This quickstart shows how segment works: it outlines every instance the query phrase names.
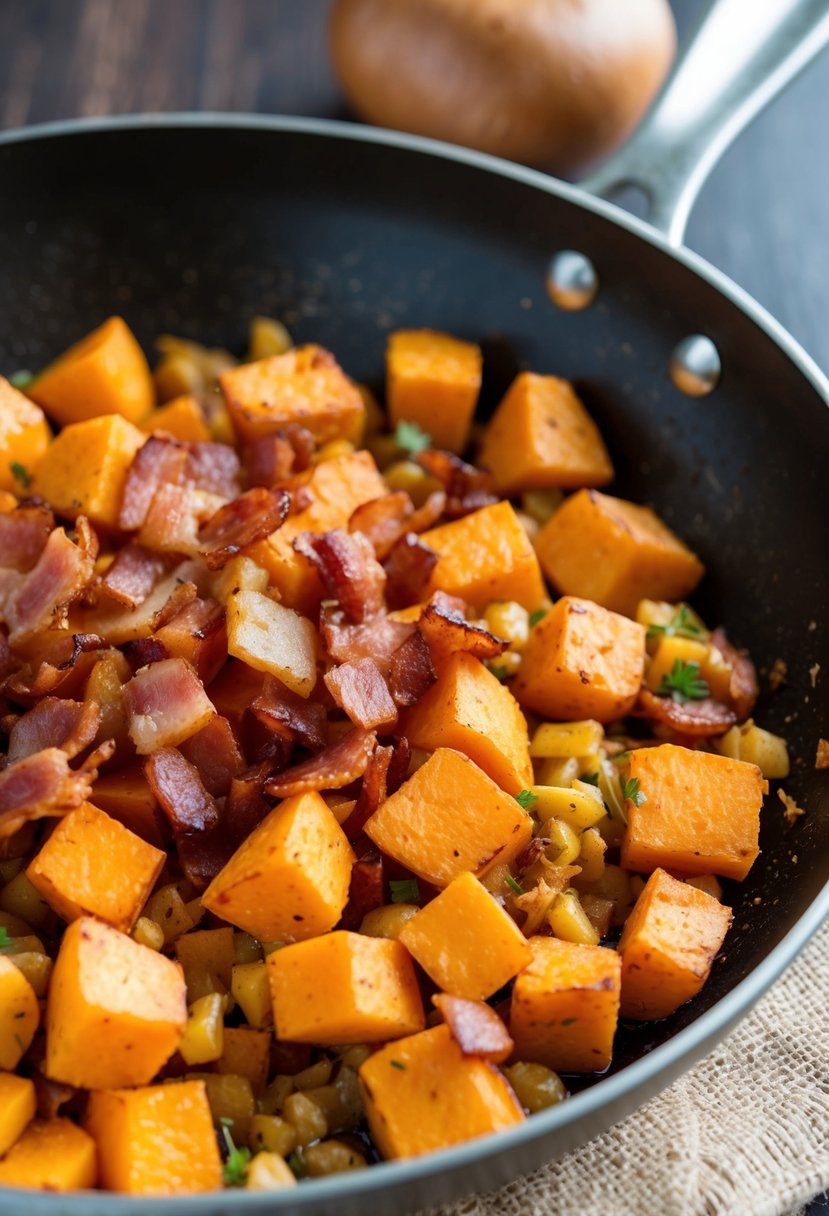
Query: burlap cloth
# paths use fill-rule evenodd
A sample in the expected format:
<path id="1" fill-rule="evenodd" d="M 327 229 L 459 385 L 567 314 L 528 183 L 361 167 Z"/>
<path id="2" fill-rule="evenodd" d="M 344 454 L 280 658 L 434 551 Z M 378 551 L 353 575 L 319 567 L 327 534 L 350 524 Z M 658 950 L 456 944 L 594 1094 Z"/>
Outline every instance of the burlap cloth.
<path id="1" fill-rule="evenodd" d="M 803 1204 L 829 1186 L 829 921 L 804 952 L 736 1030 L 699 1065 L 633 1115 L 570 1155 L 495 1192 L 440 1209 L 440 1216 L 780 1216 L 800 1216 Z"/>

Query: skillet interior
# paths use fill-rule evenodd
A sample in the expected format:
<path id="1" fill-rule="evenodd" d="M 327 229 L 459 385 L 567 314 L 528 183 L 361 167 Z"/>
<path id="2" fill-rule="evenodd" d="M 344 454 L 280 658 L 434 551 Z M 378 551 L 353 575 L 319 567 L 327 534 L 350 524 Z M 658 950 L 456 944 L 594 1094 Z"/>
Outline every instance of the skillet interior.
<path id="1" fill-rule="evenodd" d="M 0 143 L 0 369 L 37 368 L 113 311 L 122 312 L 149 350 L 154 334 L 165 331 L 240 349 L 252 313 L 281 316 L 299 341 L 316 340 L 331 348 L 354 377 L 381 384 L 385 333 L 401 325 L 438 327 L 484 343 L 486 413 L 521 366 L 573 378 L 608 441 L 619 474 L 612 491 L 653 505 L 702 557 L 709 571 L 696 602 L 711 624 L 721 620 L 765 669 L 779 656 L 788 663 L 788 682 L 777 694 L 764 693 L 757 715 L 762 724 L 787 735 L 796 764 L 786 788 L 810 813 L 789 830 L 776 797 L 767 802 L 759 857 L 747 882 L 728 891 L 736 915 L 723 960 L 697 1000 L 665 1022 L 621 1034 L 614 1071 L 673 1037 L 748 975 L 793 926 L 826 882 L 829 851 L 829 782 L 812 768 L 817 739 L 825 728 L 829 684 L 824 674 L 813 689 L 808 669 L 826 653 L 826 605 L 829 597 L 829 415 L 820 389 L 760 326 L 712 284 L 670 253 L 575 201 L 572 192 L 536 188 L 540 178 L 520 170 L 494 175 L 480 158 L 427 154 L 391 137 L 365 139 L 300 122 L 216 125 L 175 119 L 163 125 L 108 127 Z M 725 368 L 721 385 L 711 397 L 698 401 L 679 394 L 667 377 L 667 359 L 678 338 L 701 329 L 717 342 Z M 560 248 L 577 248 L 591 255 L 602 281 L 595 305 L 584 313 L 563 314 L 545 296 L 544 277 L 550 255 Z"/>

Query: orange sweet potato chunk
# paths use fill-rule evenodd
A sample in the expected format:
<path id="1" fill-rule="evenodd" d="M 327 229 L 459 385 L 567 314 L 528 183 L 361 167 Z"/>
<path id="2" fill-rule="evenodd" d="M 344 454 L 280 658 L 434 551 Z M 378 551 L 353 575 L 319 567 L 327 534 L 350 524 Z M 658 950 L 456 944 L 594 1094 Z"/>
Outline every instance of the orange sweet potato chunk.
<path id="1" fill-rule="evenodd" d="M 225 1027 L 223 1031 L 223 1047 L 221 1056 L 213 1066 L 217 1073 L 245 1077 L 250 1081 L 254 1094 L 259 1095 L 264 1089 L 268 1080 L 272 1034 L 270 1030 L 261 1030 L 248 1027 Z"/>
<path id="2" fill-rule="evenodd" d="M 99 921 L 84 917 L 71 923 L 64 934 L 50 983 L 46 1019 L 46 1074 L 52 1079 L 83 1088 L 142 1085 L 150 1081 L 179 1045 L 187 1017 L 184 980 L 179 965 Z"/>
<path id="3" fill-rule="evenodd" d="M 45 410 L 49 417 L 62 426 L 107 414 L 118 414 L 132 422 L 140 422 L 150 413 L 155 401 L 155 390 L 147 361 L 136 339 L 122 318 L 114 316 L 66 351 L 40 374 L 27 389 L 27 394 Z"/>
<path id="4" fill-rule="evenodd" d="M 722 944 L 732 920 L 731 909 L 722 905 L 712 896 L 657 869 L 650 877 L 626 922 L 618 948 L 622 959 L 621 1013 L 623 1017 L 650 1020 L 666 1017 L 697 994 L 709 975 L 713 961 Z"/>
<path id="5" fill-rule="evenodd" d="M 528 490 L 554 487 L 571 488 L 606 485 L 613 477 L 613 467 L 600 433 L 570 383 L 555 376 L 522 372 L 513 382 L 486 428 L 480 452 L 480 463 L 492 471 L 497 491 L 509 498 Z"/>
<path id="6" fill-rule="evenodd" d="M 482 355 L 478 346 L 437 331 L 425 329 L 396 331 L 389 336 L 386 353 L 387 397 L 390 420 L 393 428 L 401 421 L 415 422 L 431 438 L 434 447 L 460 453 L 466 447 L 481 385 Z"/>
<path id="7" fill-rule="evenodd" d="M 168 835 L 163 815 L 151 791 L 141 766 L 133 764 L 99 776 L 93 786 L 92 794 L 95 805 L 122 824 L 133 833 L 154 846 L 163 846 Z"/>
<path id="8" fill-rule="evenodd" d="M 203 905 L 210 911 L 261 940 L 302 940 L 330 931 L 339 919 L 347 901 L 354 854 L 346 837 L 328 806 L 317 792 L 312 792 L 287 798 L 271 812 L 239 848 L 201 896 Z"/>
<path id="9" fill-rule="evenodd" d="M 763 795 L 769 788 L 759 768 L 746 762 L 665 743 L 659 747 L 638 749 L 630 753 L 629 777 L 637 779 L 645 800 L 638 806 L 629 800 L 627 804 L 628 825 L 622 843 L 622 863 L 627 869 L 647 873 L 661 867 L 682 875 L 714 874 L 744 880 L 759 852 L 759 824 Z"/>
<path id="10" fill-rule="evenodd" d="M 0 1072 L 0 1158 L 16 1142 L 26 1127 L 34 1117 L 36 1112 L 36 1097 L 33 1080 L 8 1072 Z"/>
<path id="11" fill-rule="evenodd" d="M 634 617 L 639 601 L 644 598 L 674 602 L 687 598 L 705 573 L 702 563 L 667 527 L 650 508 L 605 495 L 591 489 L 584 489 L 568 498 L 535 537 L 535 546 L 544 574 L 560 592 L 590 599 L 614 611 Z"/>
<path id="12" fill-rule="evenodd" d="M 523 1122 L 524 1111 L 502 1073 L 491 1062 L 463 1054 L 447 1025 L 441 1025 L 383 1047 L 364 1062 L 359 1071 L 360 1084 L 371 1134 L 382 1156 L 387 1159 L 414 1157 L 444 1148 Z"/>
<path id="13" fill-rule="evenodd" d="M 146 435 L 129 421 L 114 414 L 84 420 L 66 426 L 51 444 L 36 470 L 32 488 L 60 514 L 73 519 L 84 513 L 97 528 L 116 529 L 128 471 L 136 452 L 146 442 Z"/>
<path id="14" fill-rule="evenodd" d="M 365 408 L 359 391 L 343 372 L 332 354 L 318 345 L 308 344 L 277 355 L 229 369 L 218 376 L 238 441 L 247 442 L 290 424 L 302 425 L 313 434 L 319 443 L 342 439 L 357 443 L 361 440 L 364 426 Z"/>
<path id="15" fill-rule="evenodd" d="M 555 1071 L 574 1072 L 599 1072 L 609 1065 L 619 1012 L 621 960 L 615 950 L 600 946 L 583 945 L 546 937 L 533 937 L 529 942 L 533 957 L 531 963 L 517 977 L 513 989 L 510 1017 L 510 1030 L 515 1043 L 515 1058 L 543 1064 Z"/>
<path id="16" fill-rule="evenodd" d="M 468 870 L 482 877 L 497 863 L 509 863 L 525 846 L 532 835 L 532 819 L 511 796 L 505 793 L 469 758 L 452 749 L 440 748 L 389 798 L 382 804 L 366 824 L 365 832 L 378 847 L 420 877 L 438 887 L 446 887 L 458 874 Z"/>
<path id="17" fill-rule="evenodd" d="M 66 1192 L 91 1188 L 96 1185 L 97 1175 L 96 1146 L 91 1136 L 67 1118 L 53 1118 L 33 1121 L 0 1163 L 0 1187 L 18 1187 L 57 1192 Z"/>
<path id="18" fill-rule="evenodd" d="M 595 719 L 600 722 L 608 722 L 624 716 L 632 708 L 643 678 L 645 653 L 645 627 L 588 600 L 568 596 L 561 598 L 531 632 L 512 690 L 520 704 L 550 719 L 565 720 Z"/>
<path id="19" fill-rule="evenodd" d="M 381 1041 L 399 1038 L 422 1030 L 426 1021 L 414 968 L 406 948 L 397 941 L 345 931 L 337 931 L 272 952 L 267 959 L 277 1037 L 285 1041 L 342 1044 Z"/>
<path id="20" fill-rule="evenodd" d="M 125 933 L 130 932 L 157 879 L 167 855 L 143 840 L 91 803 L 85 802 L 60 820 L 51 835 L 27 869 L 27 877 L 43 898 L 64 920 L 71 921 L 85 915 L 93 915 Z"/>
<path id="21" fill-rule="evenodd" d="M 212 437 L 203 409 L 195 396 L 185 394 L 174 399 L 151 413 L 142 423 L 142 430 L 146 433 L 162 431 L 184 442 L 203 442 L 210 441 Z"/>
<path id="22" fill-rule="evenodd" d="M 425 600 L 437 589 L 459 596 L 481 612 L 493 600 L 515 600 L 531 611 L 537 609 L 546 595 L 537 558 L 527 535 L 510 503 L 502 501 L 425 532 L 420 539 L 437 553 L 439 558 L 424 593 Z"/>
<path id="23" fill-rule="evenodd" d="M 204 1081 L 195 1080 L 130 1090 L 103 1090 L 90 1094 L 85 1126 L 97 1145 L 100 1165 L 100 1185 L 107 1190 L 140 1195 L 179 1195 L 216 1190 L 222 1185 L 222 1167 Z"/>
<path id="24" fill-rule="evenodd" d="M 441 989 L 446 993 L 474 1001 L 485 1000 L 509 981 L 530 961 L 531 953 L 527 941 L 515 922 L 472 873 L 467 871 L 459 875 L 438 895 L 408 921 L 398 939 Z"/>
<path id="25" fill-rule="evenodd" d="M 413 746 L 432 751 L 439 747 L 449 747 L 463 752 L 507 792 L 514 795 L 534 783 L 526 721 L 512 693 L 477 659 L 467 653 L 461 652 L 452 656 L 437 681 L 401 719 L 400 730 Z"/>
<path id="26" fill-rule="evenodd" d="M 40 1021 L 40 1011 L 37 998 L 31 985 L 22 972 L 6 955 L 0 953 L 0 1069 L 14 1069 L 31 1044 Z"/>
<path id="27" fill-rule="evenodd" d="M 51 439 L 51 432 L 42 411 L 4 377 L 0 376 L 0 491 L 8 491 L 22 495 L 27 488 L 26 479 L 32 474 L 47 450 Z"/>

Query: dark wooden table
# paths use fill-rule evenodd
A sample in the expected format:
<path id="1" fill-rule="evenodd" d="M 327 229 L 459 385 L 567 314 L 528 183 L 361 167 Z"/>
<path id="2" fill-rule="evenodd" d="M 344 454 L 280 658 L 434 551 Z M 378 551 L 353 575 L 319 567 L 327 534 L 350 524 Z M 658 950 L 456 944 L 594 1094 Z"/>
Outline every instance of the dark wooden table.
<path id="1" fill-rule="evenodd" d="M 0 128 L 67 118 L 115 113 L 205 109 L 274 112 L 341 118 L 350 118 L 327 62 L 326 22 L 331 0 L 0 0 Z M 690 224 L 688 243 L 747 289 L 792 332 L 824 369 L 829 372 L 829 276 L 826 269 L 829 252 L 827 122 L 829 118 L 829 57 L 828 53 L 805 72 L 723 159 L 702 195 Z M 699 0 L 671 0 L 683 35 L 700 9 Z M 810 1216 L 829 1216 L 827 1196 L 810 1207 Z"/>

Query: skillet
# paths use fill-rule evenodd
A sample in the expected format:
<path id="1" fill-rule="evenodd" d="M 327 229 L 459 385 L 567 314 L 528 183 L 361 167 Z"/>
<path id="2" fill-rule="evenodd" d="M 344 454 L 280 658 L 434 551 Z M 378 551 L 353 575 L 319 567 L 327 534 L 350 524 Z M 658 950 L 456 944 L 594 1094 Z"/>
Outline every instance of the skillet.
<path id="1" fill-rule="evenodd" d="M 755 0 L 747 26 L 745 0 L 719 0 L 634 141 L 587 185 L 601 195 L 629 182 L 645 187 L 656 229 L 577 189 L 491 158 L 427 141 L 335 123 L 222 115 L 177 115 L 61 124 L 0 135 L 0 368 L 39 367 L 114 310 L 124 314 L 148 349 L 156 333 L 170 331 L 213 344 L 241 346 L 251 313 L 283 317 L 296 339 L 330 346 L 354 378 L 378 383 L 388 329 L 430 325 L 484 343 L 485 415 L 521 367 L 572 378 L 606 437 L 619 473 L 612 492 L 652 504 L 702 557 L 709 570 L 695 603 L 710 622 L 723 621 L 763 668 L 784 657 L 789 681 L 760 700 L 758 720 L 787 737 L 796 762 L 785 789 L 810 812 L 790 831 L 772 799 L 764 815 L 760 856 L 746 882 L 727 891 L 736 913 L 725 956 L 696 1001 L 660 1024 L 623 1029 L 611 1073 L 566 1102 L 505 1133 L 425 1158 L 313 1182 L 281 1195 L 226 1193 L 174 1200 L 26 1194 L 26 1211 L 34 1216 L 138 1215 L 217 1216 L 238 1212 L 397 1213 L 497 1185 L 589 1139 L 634 1109 L 714 1046 L 788 964 L 829 910 L 829 779 L 812 768 L 816 741 L 826 731 L 827 683 L 808 674 L 826 653 L 826 603 L 829 598 L 829 383 L 784 331 L 735 285 L 679 244 L 695 191 L 729 140 L 829 38 L 829 17 L 823 0 Z M 0 1192 L 0 1212 L 19 1212 L 20 1194 Z M 556 258 L 548 295 L 551 258 L 568 249 L 590 259 Z"/>

